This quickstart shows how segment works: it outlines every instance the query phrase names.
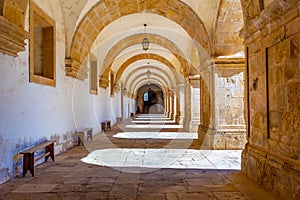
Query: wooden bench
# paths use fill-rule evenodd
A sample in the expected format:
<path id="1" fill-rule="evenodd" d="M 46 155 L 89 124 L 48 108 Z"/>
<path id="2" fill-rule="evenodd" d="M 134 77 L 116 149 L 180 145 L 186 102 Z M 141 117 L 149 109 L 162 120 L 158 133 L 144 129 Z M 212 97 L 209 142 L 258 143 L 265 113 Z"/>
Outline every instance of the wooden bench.
<path id="1" fill-rule="evenodd" d="M 122 124 L 122 117 L 116 117 L 116 120 L 117 124 Z"/>
<path id="2" fill-rule="evenodd" d="M 77 138 L 77 145 L 79 146 L 80 144 L 84 145 L 84 137 L 86 132 L 87 137 L 87 141 L 89 138 L 92 142 L 92 135 L 93 137 L 92 132 L 93 128 L 84 128 L 86 129 L 76 130 L 78 140 Z"/>
<path id="3" fill-rule="evenodd" d="M 101 122 L 101 126 L 103 131 L 105 132 L 109 129 L 111 129 L 111 125 L 110 120 L 106 120 L 106 121 Z"/>
<path id="4" fill-rule="evenodd" d="M 33 178 L 34 174 L 34 163 L 43 158 L 45 158 L 45 162 L 47 162 L 47 161 L 50 156 L 53 162 L 54 160 L 54 141 L 50 140 L 52 141 L 47 141 L 43 143 L 37 145 L 33 147 L 20 152 L 20 154 L 23 154 L 23 177 L 25 176 L 28 170 L 29 170 Z M 34 157 L 34 153 L 42 149 L 45 148 L 45 154 L 42 155 L 35 159 Z"/>

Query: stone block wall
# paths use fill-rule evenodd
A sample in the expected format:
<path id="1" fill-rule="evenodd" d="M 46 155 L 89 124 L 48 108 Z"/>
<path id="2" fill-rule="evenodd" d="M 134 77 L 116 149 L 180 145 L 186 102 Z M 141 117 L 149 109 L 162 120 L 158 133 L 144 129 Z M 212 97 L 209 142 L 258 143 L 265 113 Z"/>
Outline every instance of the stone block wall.
<path id="1" fill-rule="evenodd" d="M 244 112 L 244 74 L 245 62 L 243 58 L 216 58 L 214 61 L 215 70 L 211 74 L 212 80 L 210 84 L 212 85 L 212 91 L 206 91 L 202 84 L 201 109 L 201 124 L 198 131 L 199 133 L 199 139 L 203 144 L 201 149 L 243 149 L 246 143 L 246 132 Z M 206 97 L 208 95 L 213 97 L 208 104 Z M 204 115 L 209 112 L 212 114 Z M 208 108 L 209 103 L 212 106 Z"/>
<path id="2" fill-rule="evenodd" d="M 247 104 L 248 142 L 242 156 L 242 171 L 262 187 L 273 193 L 280 199 L 300 199 L 300 91 L 300 5 L 300 1 L 281 1 L 277 0 L 268 5 L 268 7 L 260 7 L 261 10 L 257 10 L 258 7 L 254 7 L 255 3 L 247 4 L 244 0 L 245 27 L 244 31 L 247 59 Z"/>
<path id="3" fill-rule="evenodd" d="M 242 71 L 241 73 L 234 75 L 230 77 L 221 77 L 217 78 L 217 83 L 218 91 L 216 94 L 216 104 L 218 116 L 217 117 L 219 127 L 223 128 L 229 126 L 235 127 L 236 126 L 245 126 L 244 111 L 244 75 Z"/>

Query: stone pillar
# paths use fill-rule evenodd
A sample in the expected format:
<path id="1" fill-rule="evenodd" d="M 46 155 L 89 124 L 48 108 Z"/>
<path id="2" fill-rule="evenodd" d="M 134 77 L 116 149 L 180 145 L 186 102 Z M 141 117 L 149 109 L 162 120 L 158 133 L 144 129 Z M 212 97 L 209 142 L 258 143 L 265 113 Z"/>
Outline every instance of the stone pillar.
<path id="1" fill-rule="evenodd" d="M 176 94 L 176 101 L 175 99 L 176 103 L 176 110 L 175 123 L 178 124 L 180 123 L 181 114 L 180 99 L 180 88 L 178 87 L 176 87 L 176 92 L 175 90 Z"/>
<path id="2" fill-rule="evenodd" d="M 190 131 L 192 132 L 196 132 L 198 131 L 198 127 L 200 124 L 200 78 L 198 77 L 196 78 L 190 79 L 191 89 L 191 114 L 190 127 Z"/>
<path id="3" fill-rule="evenodd" d="M 175 123 L 178 124 L 179 124 L 180 120 L 180 94 L 177 89 L 176 87 L 176 91 L 175 104 L 176 108 Z"/>
<path id="4" fill-rule="evenodd" d="M 121 91 L 120 95 L 121 93 L 120 97 L 121 95 L 121 101 L 120 105 L 121 109 L 121 118 L 123 121 L 124 117 L 124 99 L 123 95 L 124 95 L 123 87 L 123 83 L 121 83 L 120 93 Z"/>
<path id="5" fill-rule="evenodd" d="M 177 87 L 176 94 L 177 92 L 179 104 L 177 108 L 178 108 L 177 112 L 178 124 L 179 124 L 183 125 L 185 109 L 184 110 L 185 106 L 185 95 L 184 97 L 185 91 L 184 84 L 178 84 Z"/>
<path id="6" fill-rule="evenodd" d="M 174 119 L 174 114 L 175 110 L 174 109 L 175 105 L 174 107 L 175 101 L 174 96 L 174 92 L 170 92 L 170 94 L 171 102 L 170 100 L 171 106 L 171 112 L 170 117 L 173 121 Z"/>
<path id="7" fill-rule="evenodd" d="M 184 98 L 185 102 L 184 113 L 183 127 L 185 131 L 190 131 L 191 112 L 191 86 L 189 82 L 189 81 L 188 77 L 184 85 Z"/>
<path id="8" fill-rule="evenodd" d="M 243 149 L 246 141 L 245 128 L 243 99 L 244 97 L 244 78 L 243 74 L 245 66 L 245 62 L 243 58 L 228 58 L 224 59 L 214 59 L 209 69 L 210 73 L 209 84 L 208 84 L 210 99 L 210 116 L 209 125 L 206 124 L 206 131 L 201 126 L 199 129 L 199 136 L 201 143 L 203 141 L 202 148 L 207 149 Z"/>
<path id="9" fill-rule="evenodd" d="M 168 92 L 168 99 L 167 97 L 168 108 L 167 117 L 170 118 L 171 114 L 171 99 L 170 92 Z"/>
<path id="10" fill-rule="evenodd" d="M 169 112 L 169 96 L 168 92 L 166 92 L 165 99 L 165 114 L 168 118 Z"/>

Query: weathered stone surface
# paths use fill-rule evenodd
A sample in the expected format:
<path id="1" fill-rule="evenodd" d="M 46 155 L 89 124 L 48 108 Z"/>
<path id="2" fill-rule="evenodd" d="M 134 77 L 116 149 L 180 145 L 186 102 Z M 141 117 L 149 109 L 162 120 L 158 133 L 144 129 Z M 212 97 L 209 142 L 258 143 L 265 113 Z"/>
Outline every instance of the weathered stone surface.
<path id="1" fill-rule="evenodd" d="M 249 55 L 248 59 L 249 65 L 249 103 L 248 112 L 250 112 L 250 136 L 249 141 L 243 154 L 242 171 L 263 187 L 277 195 L 279 198 L 292 199 L 299 199 L 299 187 L 294 185 L 299 185 L 299 150 L 300 146 L 299 139 L 299 130 L 294 129 L 299 126 L 299 93 L 300 89 L 299 56 L 299 28 L 295 28 L 299 21 L 299 12 L 294 9 L 299 1 L 293 1 L 285 2 L 275 1 L 255 19 L 250 15 L 246 16 L 248 22 L 253 21 L 257 22 L 256 27 L 246 23 L 247 37 L 246 44 L 249 48 Z M 260 29 L 263 27 L 268 27 L 268 31 Z M 268 12 L 270 18 L 265 18 Z M 253 44 L 260 44 L 259 48 Z M 254 5 L 247 4 L 248 8 Z"/>

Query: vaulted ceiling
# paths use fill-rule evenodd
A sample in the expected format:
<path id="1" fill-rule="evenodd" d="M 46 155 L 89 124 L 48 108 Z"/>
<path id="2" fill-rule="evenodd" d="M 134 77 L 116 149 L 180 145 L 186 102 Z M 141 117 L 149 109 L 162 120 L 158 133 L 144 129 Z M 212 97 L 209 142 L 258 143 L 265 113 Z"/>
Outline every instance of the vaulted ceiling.
<path id="1" fill-rule="evenodd" d="M 114 72 L 116 83 L 125 85 L 132 94 L 138 87 L 150 81 L 171 90 L 175 88 L 177 84 L 187 80 L 189 76 L 203 73 L 207 67 L 207 61 L 214 57 L 235 55 L 243 50 L 242 39 L 238 36 L 243 26 L 243 18 L 240 0 L 125 0 L 60 0 L 64 12 L 66 39 L 66 60 L 76 61 L 80 66 L 85 64 L 90 53 L 97 56 L 100 78 L 104 80 L 108 79 L 110 71 Z M 146 35 L 150 42 L 150 47 L 148 51 L 142 50 L 141 42 L 145 35 L 144 24 L 147 24 Z M 151 70 L 151 81 L 147 75 L 147 70 Z"/>

